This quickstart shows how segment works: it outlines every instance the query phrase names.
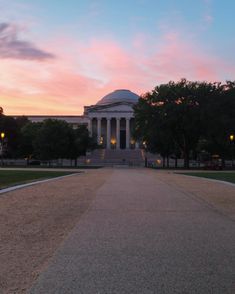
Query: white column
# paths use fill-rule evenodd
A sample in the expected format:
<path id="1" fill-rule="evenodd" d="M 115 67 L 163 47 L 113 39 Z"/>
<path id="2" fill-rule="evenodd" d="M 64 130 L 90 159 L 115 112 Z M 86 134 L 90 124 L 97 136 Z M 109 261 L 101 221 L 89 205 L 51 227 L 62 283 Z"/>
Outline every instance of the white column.
<path id="1" fill-rule="evenodd" d="M 116 149 L 120 149 L 120 118 L 116 118 Z"/>
<path id="2" fill-rule="evenodd" d="M 100 145 L 101 135 L 101 118 L 97 118 L 97 144 Z"/>
<path id="3" fill-rule="evenodd" d="M 110 149 L 111 134 L 111 119 L 109 118 L 107 118 L 107 137 L 106 148 L 109 149 Z"/>
<path id="4" fill-rule="evenodd" d="M 129 149 L 130 147 L 130 119 L 128 118 L 126 118 L 126 149 Z"/>
<path id="5" fill-rule="evenodd" d="M 88 125 L 88 129 L 90 137 L 92 137 L 92 118 L 89 118 Z"/>

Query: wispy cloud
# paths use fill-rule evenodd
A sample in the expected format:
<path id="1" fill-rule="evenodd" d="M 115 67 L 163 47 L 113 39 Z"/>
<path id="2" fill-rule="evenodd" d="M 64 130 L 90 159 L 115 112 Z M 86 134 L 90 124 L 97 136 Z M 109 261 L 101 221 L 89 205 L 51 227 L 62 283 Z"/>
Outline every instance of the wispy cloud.
<path id="1" fill-rule="evenodd" d="M 52 54 L 46 51 L 37 48 L 37 46 L 30 42 L 22 40 L 19 39 L 20 28 L 13 24 L 9 23 L 0 23 L 0 58 L 10 58 L 15 59 L 32 60 L 36 60 L 41 61 L 54 58 L 55 56 Z"/>

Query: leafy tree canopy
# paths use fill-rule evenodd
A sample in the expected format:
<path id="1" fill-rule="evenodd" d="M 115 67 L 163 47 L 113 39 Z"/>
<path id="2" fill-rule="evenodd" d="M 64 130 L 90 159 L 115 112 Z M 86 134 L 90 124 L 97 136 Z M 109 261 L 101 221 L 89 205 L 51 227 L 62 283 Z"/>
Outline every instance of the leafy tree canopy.
<path id="1" fill-rule="evenodd" d="M 142 97 L 134 108 L 136 122 L 135 131 L 135 137 L 141 139 L 146 142 L 148 149 L 153 152 L 157 152 L 164 156 L 181 152 L 182 155 L 185 160 L 185 167 L 189 167 L 189 161 L 190 155 L 196 151 L 200 140 L 205 139 L 208 143 L 208 149 L 210 145 L 218 146 L 217 150 L 223 155 L 227 152 L 224 147 L 224 151 L 222 146 L 228 145 L 227 133 L 230 132 L 234 125 L 235 114 L 234 99 L 235 86 L 233 82 L 228 82 L 223 85 L 220 83 L 194 82 L 183 79 L 178 82 L 171 82 L 157 86 L 153 91 L 148 93 Z"/>

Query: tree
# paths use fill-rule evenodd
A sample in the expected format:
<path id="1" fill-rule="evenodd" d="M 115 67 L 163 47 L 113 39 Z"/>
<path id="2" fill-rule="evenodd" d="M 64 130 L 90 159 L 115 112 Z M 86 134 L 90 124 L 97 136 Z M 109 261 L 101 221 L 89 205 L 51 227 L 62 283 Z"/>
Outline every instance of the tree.
<path id="1" fill-rule="evenodd" d="M 25 116 L 20 116 L 16 118 L 15 118 L 17 126 L 19 130 L 20 131 L 24 126 L 30 122 L 29 119 Z"/>
<path id="2" fill-rule="evenodd" d="M 89 133 L 86 126 L 82 125 L 79 125 L 77 129 L 73 130 L 70 137 L 71 138 L 69 151 L 68 155 L 70 159 L 74 159 L 75 161 L 75 166 L 77 166 L 77 159 L 79 156 L 86 155 L 86 151 L 89 149 L 94 149 L 96 145 L 95 146 L 94 141 L 93 139 L 89 137 Z"/>
<path id="3" fill-rule="evenodd" d="M 16 118 L 9 116 L 3 115 L 3 110 L 0 106 L 0 131 L 5 133 L 6 156 L 11 157 L 18 157 L 18 149 L 21 139 L 20 129 L 28 122 L 28 119 L 24 116 Z"/>
<path id="4" fill-rule="evenodd" d="M 21 128 L 21 143 L 19 147 L 19 154 L 27 159 L 31 158 L 35 158 L 43 160 L 47 160 L 60 159 L 66 158 L 75 160 L 75 165 L 77 165 L 77 158 L 82 155 L 86 154 L 87 149 L 93 149 L 94 147 L 93 140 L 89 136 L 86 126 L 80 125 L 77 129 L 73 129 L 71 125 L 64 121 L 48 119 L 41 123 L 37 123 L 29 122 Z"/>
<path id="5" fill-rule="evenodd" d="M 16 156 L 18 141 L 18 127 L 16 121 L 13 117 L 2 115 L 0 117 L 0 132 L 4 132 L 5 134 L 5 138 L 6 150 L 6 154 L 4 154 L 8 157 L 14 157 Z"/>
<path id="6" fill-rule="evenodd" d="M 136 134 L 141 139 L 146 137 L 149 145 L 150 145 L 152 150 L 156 149 L 156 151 L 163 155 L 164 149 L 168 152 L 175 154 L 180 150 L 184 160 L 185 169 L 189 167 L 189 162 L 190 154 L 196 150 L 198 142 L 201 136 L 202 132 L 201 106 L 202 102 L 212 95 L 214 89 L 214 85 L 206 82 L 201 83 L 197 82 L 191 82 L 183 79 L 177 83 L 171 82 L 158 86 L 150 93 L 147 93 L 139 102 L 134 109 L 136 124 Z M 150 135 L 154 132 L 154 136 Z"/>
<path id="7" fill-rule="evenodd" d="M 70 143 L 71 139 L 70 136 L 71 132 L 71 128 L 69 124 L 65 121 L 50 119 L 46 119 L 42 124 L 33 143 L 34 152 L 39 159 L 45 160 L 49 160 L 63 158 L 67 158 Z"/>
<path id="8" fill-rule="evenodd" d="M 20 157 L 27 158 L 27 160 L 28 162 L 30 158 L 36 157 L 35 151 L 34 148 L 34 142 L 38 136 L 39 131 L 43 123 L 29 122 L 27 124 L 23 125 L 23 126 L 20 131 L 20 139 L 21 137 L 20 143 L 18 149 L 18 154 Z"/>
<path id="9" fill-rule="evenodd" d="M 135 113 L 135 118 L 136 126 L 134 130 L 134 137 L 137 139 L 142 140 L 147 151 L 154 153 L 159 153 L 163 158 L 163 167 L 165 167 L 165 160 L 167 157 L 167 166 L 169 166 L 169 157 L 174 151 L 173 147 L 174 143 L 170 131 L 165 123 L 164 112 L 162 112 L 162 108 L 158 107 L 153 107 L 151 100 L 152 100 L 151 94 L 147 93 L 143 99 L 140 99 L 138 104 L 134 107 Z"/>
<path id="10" fill-rule="evenodd" d="M 235 132 L 235 82 L 228 81 L 224 84 L 217 84 L 217 85 L 212 94 L 203 106 L 201 114 L 203 123 L 203 130 L 204 150 L 211 154 L 215 154 L 219 155 L 222 159 L 224 164 L 225 159 L 229 157 L 231 150 L 229 139 L 229 135 Z"/>

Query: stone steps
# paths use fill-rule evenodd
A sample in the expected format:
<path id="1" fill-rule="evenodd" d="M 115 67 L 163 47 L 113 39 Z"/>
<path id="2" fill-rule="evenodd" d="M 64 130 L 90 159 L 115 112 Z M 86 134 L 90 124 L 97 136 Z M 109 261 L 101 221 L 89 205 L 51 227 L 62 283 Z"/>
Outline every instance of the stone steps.
<path id="1" fill-rule="evenodd" d="M 90 165 L 94 164 L 107 165 L 105 166 L 112 165 L 128 165 L 130 166 L 135 165 L 139 166 L 144 164 L 144 162 L 141 150 L 113 150 L 97 149 L 99 150 L 94 150 L 90 155 L 86 156 L 85 162 L 86 160 L 86 163 L 88 159 Z"/>

